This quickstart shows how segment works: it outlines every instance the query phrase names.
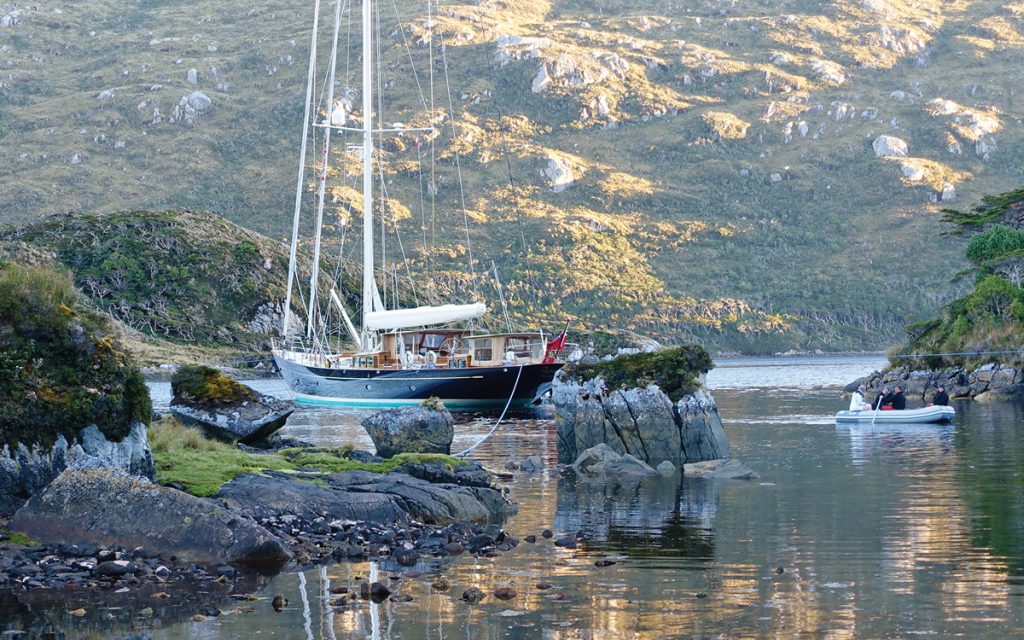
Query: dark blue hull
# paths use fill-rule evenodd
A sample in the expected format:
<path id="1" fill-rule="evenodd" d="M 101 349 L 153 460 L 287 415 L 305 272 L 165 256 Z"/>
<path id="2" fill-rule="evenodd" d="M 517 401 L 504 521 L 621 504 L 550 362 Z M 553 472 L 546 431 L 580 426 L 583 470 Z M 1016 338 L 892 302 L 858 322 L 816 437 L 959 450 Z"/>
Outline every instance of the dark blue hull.
<path id="1" fill-rule="evenodd" d="M 453 369 L 426 369 L 378 370 L 361 368 L 339 369 L 304 366 L 275 356 L 275 360 L 289 386 L 296 395 L 296 403 L 345 407 L 384 407 L 416 405 L 430 397 L 439 397 L 449 409 L 500 410 L 508 403 L 511 408 L 528 408 L 550 383 L 562 364 L 535 364 Z"/>

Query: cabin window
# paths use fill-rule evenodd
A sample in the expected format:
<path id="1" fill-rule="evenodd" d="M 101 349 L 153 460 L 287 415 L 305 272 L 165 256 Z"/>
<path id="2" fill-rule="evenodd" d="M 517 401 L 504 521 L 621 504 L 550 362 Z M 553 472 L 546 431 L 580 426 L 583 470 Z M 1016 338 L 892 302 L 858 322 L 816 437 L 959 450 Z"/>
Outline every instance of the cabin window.
<path id="1" fill-rule="evenodd" d="M 444 339 L 444 335 L 440 334 L 425 334 L 422 336 L 421 347 L 426 349 L 435 351 L 439 349 Z"/>
<path id="2" fill-rule="evenodd" d="M 412 353 L 417 353 L 418 346 L 417 342 L 418 334 L 403 334 L 403 340 L 405 351 Z"/>
<path id="3" fill-rule="evenodd" d="M 517 357 L 530 357 L 531 355 L 530 345 L 528 343 L 526 338 L 514 337 L 510 337 L 506 339 L 506 351 L 514 352 Z"/>
<path id="4" fill-rule="evenodd" d="M 493 359 L 493 354 L 492 339 L 488 338 L 484 338 L 482 339 L 476 339 L 472 340 L 473 348 L 473 356 L 476 361 L 489 361 Z"/>

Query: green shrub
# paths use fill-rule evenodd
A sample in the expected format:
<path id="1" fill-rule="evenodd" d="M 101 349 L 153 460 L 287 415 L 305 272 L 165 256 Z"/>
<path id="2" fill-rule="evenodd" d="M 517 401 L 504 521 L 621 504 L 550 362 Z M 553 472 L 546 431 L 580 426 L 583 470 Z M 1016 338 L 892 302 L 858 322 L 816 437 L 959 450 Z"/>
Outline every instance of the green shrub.
<path id="1" fill-rule="evenodd" d="M 983 278 L 976 286 L 974 291 L 964 299 L 964 308 L 970 316 L 972 321 L 1011 319 L 1011 306 L 1024 297 L 1024 290 L 998 275 L 990 275 Z"/>
<path id="2" fill-rule="evenodd" d="M 647 386 L 654 383 L 674 402 L 699 389 L 700 377 L 713 367 L 711 356 L 701 347 L 694 344 L 663 349 L 657 352 L 626 355 L 593 364 L 568 365 L 567 372 L 571 379 L 582 381 L 602 377 L 608 389 L 622 389 Z"/>
<path id="3" fill-rule="evenodd" d="M 127 435 L 134 420 L 148 423 L 152 412 L 148 390 L 137 368 L 115 342 L 107 320 L 84 306 L 68 275 L 41 268 L 5 263 L 0 266 L 0 445 L 17 443 L 51 445 L 61 434 L 70 440 L 84 427 L 94 424 L 109 438 L 119 440 Z"/>
<path id="4" fill-rule="evenodd" d="M 978 265 L 1019 252 L 1024 252 L 1024 231 L 998 224 L 972 237 L 966 251 L 966 257 L 973 263 Z"/>

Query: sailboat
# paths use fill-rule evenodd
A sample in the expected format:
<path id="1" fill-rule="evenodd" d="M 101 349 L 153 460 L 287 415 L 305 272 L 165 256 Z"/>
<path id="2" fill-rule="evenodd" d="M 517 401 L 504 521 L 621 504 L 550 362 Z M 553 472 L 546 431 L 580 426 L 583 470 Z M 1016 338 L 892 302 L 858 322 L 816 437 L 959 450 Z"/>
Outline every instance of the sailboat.
<path id="1" fill-rule="evenodd" d="M 302 142 L 296 191 L 288 280 L 281 343 L 273 345 L 272 354 L 297 403 L 345 407 L 387 407 L 419 404 L 431 397 L 438 397 L 450 409 L 485 410 L 527 406 L 539 400 L 564 362 L 568 324 L 558 336 L 537 332 L 485 332 L 471 324 L 488 312 L 483 302 L 386 309 L 374 278 L 374 153 L 379 136 L 416 131 L 408 128 L 375 129 L 373 13 L 373 0 L 362 0 L 362 92 L 361 127 L 349 127 L 351 104 L 335 100 L 334 91 L 342 1 L 336 0 L 333 43 L 326 85 L 327 116 L 312 118 L 320 8 L 316 0 Z M 325 315 L 319 308 L 321 235 L 331 134 L 339 131 L 361 136 L 361 144 L 348 144 L 345 152 L 357 154 L 362 160 L 362 305 L 360 327 L 356 327 L 335 288 L 328 289 L 328 302 L 355 349 L 341 350 L 319 325 Z M 305 332 L 297 336 L 293 326 L 292 308 L 293 288 L 298 276 L 297 249 L 310 122 L 323 130 L 322 164 L 319 171 L 314 247 L 306 304 L 307 314 Z"/>

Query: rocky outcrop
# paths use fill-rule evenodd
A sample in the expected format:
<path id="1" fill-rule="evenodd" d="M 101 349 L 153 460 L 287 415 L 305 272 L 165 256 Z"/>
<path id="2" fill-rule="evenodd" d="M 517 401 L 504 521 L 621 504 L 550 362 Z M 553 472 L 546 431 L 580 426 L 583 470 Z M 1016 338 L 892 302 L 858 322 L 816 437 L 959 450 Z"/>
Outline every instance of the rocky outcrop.
<path id="1" fill-rule="evenodd" d="M 39 492 L 64 470 L 71 467 L 105 468 L 149 479 L 155 478 L 155 469 L 148 441 L 146 426 L 139 421 L 132 425 L 128 435 L 119 442 L 111 442 L 94 424 L 82 429 L 70 445 L 64 436 L 59 436 L 51 447 L 17 445 L 13 450 L 7 446 L 0 450 L 0 516 L 9 516 L 31 497 Z"/>
<path id="2" fill-rule="evenodd" d="M 852 392 L 861 384 L 865 385 L 869 394 L 880 392 L 883 387 L 901 385 L 908 398 L 916 398 L 923 402 L 929 402 L 939 385 L 944 385 L 950 398 L 972 398 L 985 395 L 994 400 L 997 396 L 988 394 L 1002 389 L 1024 384 L 1024 369 L 994 364 L 988 364 L 971 370 L 959 367 L 940 370 L 913 370 L 906 368 L 889 369 L 873 373 L 847 385 L 846 392 Z"/>
<path id="3" fill-rule="evenodd" d="M 560 371 L 555 378 L 552 397 L 556 412 L 559 463 L 572 464 L 583 451 L 603 443 L 619 455 L 628 454 L 654 467 L 667 459 L 678 468 L 686 463 L 730 457 L 730 449 L 714 400 L 704 386 L 674 403 L 656 386 L 609 391 L 600 377 L 584 382 L 572 381 Z"/>
<path id="4" fill-rule="evenodd" d="M 242 475 L 224 485 L 217 495 L 233 510 L 260 518 L 282 517 L 292 515 L 307 519 L 318 517 L 346 520 L 367 521 L 384 524 L 414 520 L 430 524 L 445 524 L 455 522 L 501 522 L 515 512 L 514 505 L 498 490 L 489 485 L 490 476 L 477 465 L 468 463 L 450 470 L 437 462 L 400 468 L 408 472 L 443 480 L 436 482 L 400 472 L 379 474 L 357 471 L 306 477 L 269 472 L 262 475 Z"/>
<path id="5" fill-rule="evenodd" d="M 250 520 L 229 511 L 213 502 L 143 480 L 104 470 L 68 469 L 22 507 L 10 521 L 10 528 L 47 544 L 84 545 L 120 545 L 126 547 L 143 547 L 190 562 L 211 566 L 230 564 L 260 570 L 277 570 L 291 558 L 290 552 L 278 538 Z"/>
<path id="6" fill-rule="evenodd" d="M 975 399 L 980 402 L 1020 401 L 1024 399 L 1024 383 L 1019 383 L 991 389 L 978 394 Z"/>
<path id="7" fill-rule="evenodd" d="M 291 403 L 252 390 L 248 397 L 224 403 L 199 402 L 180 395 L 175 395 L 171 402 L 171 412 L 185 423 L 198 426 L 214 437 L 225 440 L 242 442 L 248 444 L 265 439 L 275 431 L 282 428 L 295 410 Z"/>
<path id="8" fill-rule="evenodd" d="M 550 153 L 547 158 L 547 166 L 541 170 L 541 175 L 547 179 L 552 192 L 558 193 L 563 191 L 575 182 L 575 177 L 570 163 L 567 159 Z"/>
<path id="9" fill-rule="evenodd" d="M 384 458 L 390 458 L 399 453 L 433 453 L 450 454 L 452 441 L 454 436 L 454 420 L 449 412 L 444 407 L 430 408 L 422 406 L 392 408 L 377 413 L 362 421 L 362 425 L 372 439 L 378 455 Z"/>

